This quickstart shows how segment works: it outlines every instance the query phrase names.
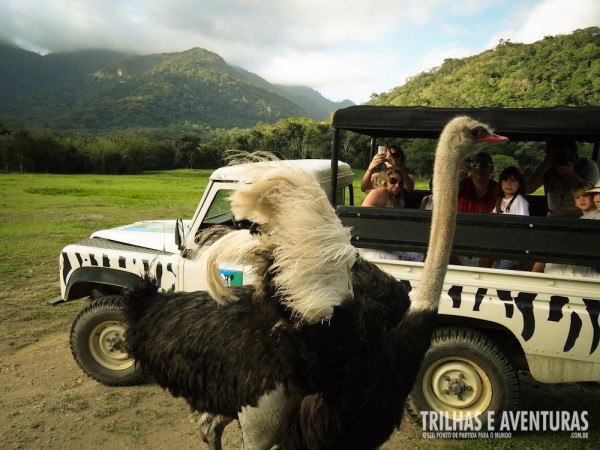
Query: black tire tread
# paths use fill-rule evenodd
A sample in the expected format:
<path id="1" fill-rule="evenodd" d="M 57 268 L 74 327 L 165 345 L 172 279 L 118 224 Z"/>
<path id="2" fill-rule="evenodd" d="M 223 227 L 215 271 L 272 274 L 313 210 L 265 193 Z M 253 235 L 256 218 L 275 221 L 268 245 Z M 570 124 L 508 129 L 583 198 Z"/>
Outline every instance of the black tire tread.
<path id="1" fill-rule="evenodd" d="M 520 391 L 518 374 L 510 360 L 500 346 L 491 338 L 485 334 L 475 329 L 464 327 L 438 327 L 434 333 L 428 353 L 440 346 L 447 345 L 467 346 L 471 352 L 477 353 L 492 361 L 497 367 L 504 378 L 508 387 L 507 395 L 502 410 L 514 410 L 518 408 L 519 402 L 519 391 Z M 418 424 L 422 425 L 422 418 L 419 408 L 414 404 L 412 391 L 405 404 L 406 409 L 412 419 Z M 421 374 L 427 369 L 423 364 L 420 369 L 414 389 L 416 389 L 421 378 Z"/>
<path id="2" fill-rule="evenodd" d="M 85 333 L 88 326 L 99 315 L 113 312 L 121 316 L 122 295 L 108 295 L 95 300 L 81 311 L 75 319 L 71 328 L 69 341 L 71 352 L 75 360 L 80 367 L 88 376 L 101 383 L 110 386 L 129 386 L 138 385 L 147 379 L 147 375 L 143 371 L 141 367 L 135 363 L 131 368 L 124 370 L 119 373 L 115 371 L 111 374 L 103 370 L 100 371 L 96 370 L 97 363 L 93 362 L 93 357 L 90 355 L 85 343 L 82 343 L 82 333 Z M 86 343 L 88 339 L 83 339 Z"/>

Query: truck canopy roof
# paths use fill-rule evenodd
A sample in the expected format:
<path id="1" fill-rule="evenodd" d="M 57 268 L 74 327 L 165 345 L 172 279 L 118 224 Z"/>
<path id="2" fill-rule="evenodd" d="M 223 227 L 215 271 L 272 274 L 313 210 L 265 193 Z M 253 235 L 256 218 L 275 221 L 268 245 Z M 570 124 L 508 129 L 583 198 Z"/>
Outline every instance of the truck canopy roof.
<path id="1" fill-rule="evenodd" d="M 383 106 L 353 106 L 338 110 L 334 113 L 332 124 L 334 129 L 347 130 L 373 137 L 422 138 L 437 139 L 446 123 L 455 116 L 466 115 L 489 125 L 497 132 L 515 141 L 545 141 L 555 136 L 569 136 L 578 141 L 600 142 L 600 107 L 565 107 L 537 108 L 437 108 L 418 106 L 405 107 Z"/>
<path id="2" fill-rule="evenodd" d="M 302 160 L 292 160 L 270 161 L 251 163 L 250 164 L 270 165 L 271 166 L 276 165 L 300 167 L 318 181 L 328 193 L 331 183 L 331 161 L 328 159 L 304 159 Z M 238 181 L 246 171 L 248 164 L 237 164 L 229 166 L 222 167 L 216 170 L 211 174 L 210 179 L 214 181 Z M 338 161 L 337 170 L 337 186 L 342 186 L 351 185 L 353 181 L 353 173 L 350 165 L 344 162 Z"/>

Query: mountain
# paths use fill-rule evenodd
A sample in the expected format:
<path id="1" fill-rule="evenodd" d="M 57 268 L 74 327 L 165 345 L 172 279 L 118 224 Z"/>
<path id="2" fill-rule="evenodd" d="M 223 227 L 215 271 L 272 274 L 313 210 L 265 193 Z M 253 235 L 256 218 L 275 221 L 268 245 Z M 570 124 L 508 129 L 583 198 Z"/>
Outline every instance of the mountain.
<path id="1" fill-rule="evenodd" d="M 99 50 L 92 50 L 69 53 L 41 55 L 4 44 L 0 45 L 0 121 L 21 122 L 30 127 L 41 127 L 90 133 L 100 133 L 147 129 L 200 130 L 254 126 L 258 122 L 273 123 L 289 117 L 308 117 L 324 121 L 332 111 L 347 103 L 330 102 L 312 89 L 306 87 L 304 96 L 288 92 L 283 87 L 272 85 L 255 74 L 227 64 L 218 54 L 199 48 L 177 53 L 135 55 Z"/>
<path id="2" fill-rule="evenodd" d="M 293 86 L 277 84 L 272 84 L 255 74 L 238 67 L 237 69 L 240 76 L 249 81 L 264 87 L 267 89 L 274 90 L 285 97 L 289 99 L 301 107 L 310 118 L 319 121 L 323 121 L 329 118 L 332 112 L 338 109 L 354 105 L 353 101 L 347 100 L 339 102 L 334 102 L 324 97 L 317 91 L 309 87 L 303 86 Z"/>
<path id="3" fill-rule="evenodd" d="M 301 86 L 275 85 L 282 94 L 296 103 L 306 111 L 309 116 L 319 120 L 324 120 L 328 118 L 332 112 L 338 109 L 355 105 L 352 101 L 347 99 L 340 102 L 333 102 L 325 98 L 321 94 L 309 87 Z"/>
<path id="4" fill-rule="evenodd" d="M 592 27 L 578 30 L 568 35 L 550 36 L 531 44 L 513 43 L 507 40 L 501 42 L 494 48 L 471 57 L 456 59 L 446 59 L 442 65 L 413 77 L 404 84 L 374 98 L 368 104 L 376 105 L 454 107 L 541 107 L 561 105 L 570 106 L 600 106 L 600 27 Z"/>
<path id="5" fill-rule="evenodd" d="M 36 53 L 24 50 L 12 45 L 0 42 L 0 91 L 3 99 L 7 96 L 19 95 L 25 90 L 33 90 L 37 92 L 41 90 L 67 86 L 76 81 L 118 59 L 126 57 L 126 54 L 105 50 L 91 50 L 42 56 Z"/>

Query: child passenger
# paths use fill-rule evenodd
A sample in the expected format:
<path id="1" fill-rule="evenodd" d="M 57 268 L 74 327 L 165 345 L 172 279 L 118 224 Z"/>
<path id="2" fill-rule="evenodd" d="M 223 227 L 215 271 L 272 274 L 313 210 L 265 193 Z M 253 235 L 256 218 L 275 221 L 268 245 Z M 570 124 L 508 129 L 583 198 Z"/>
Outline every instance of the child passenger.
<path id="1" fill-rule="evenodd" d="M 585 183 L 580 183 L 574 186 L 572 190 L 575 205 L 581 210 L 582 214 L 581 219 L 600 219 L 600 211 L 598 207 L 600 203 L 600 181 L 593 188 L 591 184 Z"/>
<path id="2" fill-rule="evenodd" d="M 529 215 L 529 205 L 525 197 L 525 182 L 523 176 L 517 167 L 511 166 L 504 169 L 500 175 L 498 189 L 498 194 L 495 206 L 492 212 L 500 214 Z"/>
<path id="3" fill-rule="evenodd" d="M 592 194 L 594 197 L 594 204 L 596 205 L 596 209 L 600 212 L 600 181 L 598 181 L 594 187 L 594 188 L 589 190 L 587 194 Z M 596 220 L 599 217 L 595 217 Z"/>
<path id="4" fill-rule="evenodd" d="M 588 193 L 593 194 L 594 203 L 595 203 L 597 209 L 600 210 L 600 181 L 595 184 L 594 188 L 587 191 Z"/>
<path id="5" fill-rule="evenodd" d="M 499 176 L 497 201 L 491 213 L 518 215 L 529 215 L 529 204 L 525 197 L 525 182 L 523 176 L 517 167 L 511 166 L 504 169 Z M 495 267 L 508 270 L 514 270 L 519 268 L 520 262 L 516 260 L 501 260 L 496 263 Z M 486 259 L 482 259 L 480 265 L 488 266 L 491 265 L 491 261 L 485 264 Z"/>

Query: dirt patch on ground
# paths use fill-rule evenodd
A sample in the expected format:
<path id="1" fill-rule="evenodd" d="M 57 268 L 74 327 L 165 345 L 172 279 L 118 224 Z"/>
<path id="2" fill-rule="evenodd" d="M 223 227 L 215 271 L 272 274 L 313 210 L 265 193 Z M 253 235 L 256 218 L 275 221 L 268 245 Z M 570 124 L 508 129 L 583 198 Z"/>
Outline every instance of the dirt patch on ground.
<path id="1" fill-rule="evenodd" d="M 187 449 L 206 448 L 200 440 L 197 423 L 198 415 L 191 412 L 183 400 L 175 399 L 152 382 L 141 386 L 122 388 L 104 386 L 87 377 L 73 360 L 68 344 L 69 321 L 65 319 L 61 326 L 63 330 L 35 337 L 39 330 L 34 323 L 17 324 L 4 320 L 0 332 L 0 440 L 2 449 L 105 449 Z M 595 421 L 598 430 L 600 394 L 586 390 L 576 385 L 548 386 L 534 382 L 526 375 L 522 375 L 522 410 L 543 409 L 588 410 L 590 423 Z M 405 417 L 401 427 L 382 448 L 386 449 L 407 448 L 463 448 L 467 441 L 436 440 L 423 439 L 421 428 Z M 532 442 L 520 442 L 528 437 L 513 437 L 512 445 L 528 444 L 532 447 L 564 448 L 548 436 L 532 436 Z M 241 434 L 235 421 L 227 427 L 224 436 L 224 449 L 241 449 Z M 587 440 L 569 441 L 579 448 L 599 448 L 598 431 L 594 431 Z M 506 445 L 511 446 L 511 440 L 498 440 L 489 446 L 477 444 L 477 448 L 498 448 Z"/>
<path id="2" fill-rule="evenodd" d="M 196 414 L 191 413 L 184 402 L 171 396 L 153 383 L 135 387 L 121 388 L 103 386 L 84 375 L 73 359 L 68 346 L 68 332 L 62 332 L 47 337 L 3 357 L 0 361 L 0 381 L 1 389 L 0 412 L 0 431 L 3 449 L 32 448 L 57 449 L 99 449 L 107 447 L 121 449 L 167 449 L 172 448 L 191 449 L 201 447 L 198 431 Z M 232 424 L 227 431 L 224 444 L 229 448 L 241 448 L 241 439 L 236 424 Z"/>

